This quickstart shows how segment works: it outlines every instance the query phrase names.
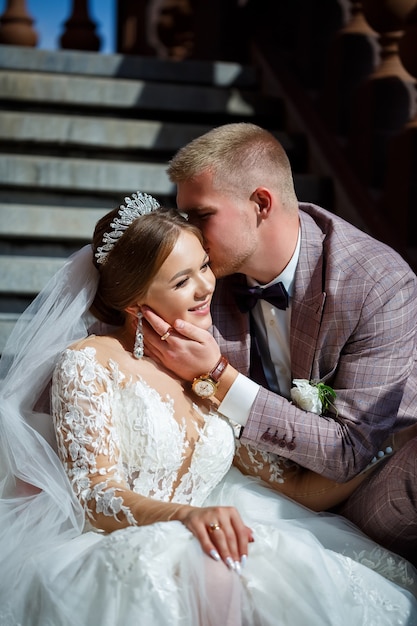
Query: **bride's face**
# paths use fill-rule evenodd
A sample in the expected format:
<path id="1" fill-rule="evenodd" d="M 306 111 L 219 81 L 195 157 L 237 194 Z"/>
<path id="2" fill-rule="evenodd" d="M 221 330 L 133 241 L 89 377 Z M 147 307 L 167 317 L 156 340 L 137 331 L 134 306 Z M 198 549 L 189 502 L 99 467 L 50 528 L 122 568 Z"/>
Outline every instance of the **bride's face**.
<path id="1" fill-rule="evenodd" d="M 171 325 L 179 318 L 192 323 L 201 328 L 208 329 L 211 324 L 210 304 L 215 285 L 215 278 L 208 264 L 209 258 L 196 236 L 187 231 L 182 231 L 173 249 L 161 267 L 148 291 L 144 304 L 146 304 Z"/>

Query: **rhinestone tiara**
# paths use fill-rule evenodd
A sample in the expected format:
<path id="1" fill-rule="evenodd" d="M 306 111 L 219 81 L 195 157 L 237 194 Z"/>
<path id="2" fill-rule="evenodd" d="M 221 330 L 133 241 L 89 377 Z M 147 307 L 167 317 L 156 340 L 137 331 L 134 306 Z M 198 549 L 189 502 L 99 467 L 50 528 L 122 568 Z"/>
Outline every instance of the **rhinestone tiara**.
<path id="1" fill-rule="evenodd" d="M 98 264 L 103 264 L 106 262 L 108 255 L 127 228 L 131 225 L 134 220 L 143 215 L 148 214 L 160 207 L 159 202 L 149 194 L 142 192 L 132 193 L 132 197 L 125 197 L 126 206 L 122 204 L 118 212 L 119 217 L 116 217 L 110 224 L 113 230 L 104 234 L 102 239 L 103 245 L 97 248 L 95 255 Z"/>

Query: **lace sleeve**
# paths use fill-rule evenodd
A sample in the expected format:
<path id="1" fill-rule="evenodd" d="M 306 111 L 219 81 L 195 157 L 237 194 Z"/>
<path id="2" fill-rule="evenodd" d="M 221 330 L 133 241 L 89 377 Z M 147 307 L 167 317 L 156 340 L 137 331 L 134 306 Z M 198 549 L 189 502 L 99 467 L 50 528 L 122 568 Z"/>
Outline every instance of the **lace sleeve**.
<path id="1" fill-rule="evenodd" d="M 93 526 L 108 532 L 130 525 L 141 525 L 174 518 L 178 505 L 157 502 L 134 492 L 129 488 L 120 457 L 117 434 L 112 424 L 112 405 L 114 401 L 114 384 L 108 372 L 97 363 L 94 357 L 96 351 L 90 347 L 82 350 L 67 350 L 55 368 L 52 387 L 52 410 L 59 454 L 75 493 L 84 508 L 86 516 Z"/>
<path id="2" fill-rule="evenodd" d="M 366 474 L 360 474 L 346 483 L 339 483 L 318 474 L 276 454 L 258 449 L 253 445 L 242 442 L 238 440 L 233 464 L 244 474 L 259 478 L 274 490 L 316 511 L 322 511 L 337 505 L 350 496 L 365 478 Z"/>

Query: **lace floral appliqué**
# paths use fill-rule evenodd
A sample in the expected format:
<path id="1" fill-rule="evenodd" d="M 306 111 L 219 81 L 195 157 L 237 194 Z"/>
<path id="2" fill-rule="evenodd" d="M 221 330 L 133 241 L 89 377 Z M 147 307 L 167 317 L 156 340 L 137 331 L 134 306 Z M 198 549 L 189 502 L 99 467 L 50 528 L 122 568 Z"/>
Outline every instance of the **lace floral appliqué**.
<path id="1" fill-rule="evenodd" d="M 189 466 L 184 471 L 183 464 L 188 444 L 185 419 L 175 419 L 174 401 L 168 396 L 164 399 L 141 379 L 128 381 L 115 362 L 109 362 L 107 369 L 97 362 L 95 348 L 88 347 L 81 350 L 66 350 L 58 364 L 53 377 L 53 412 L 59 453 L 75 492 L 84 507 L 87 517 L 94 519 L 94 512 L 120 519 L 123 514 L 132 526 L 136 523 L 130 509 L 124 504 L 122 493 L 124 488 L 163 501 L 174 501 L 199 506 L 229 469 L 234 453 L 234 437 L 231 426 L 217 414 L 203 413 L 195 406 L 194 410 L 202 420 L 203 426 L 196 426 L 198 436 Z"/>

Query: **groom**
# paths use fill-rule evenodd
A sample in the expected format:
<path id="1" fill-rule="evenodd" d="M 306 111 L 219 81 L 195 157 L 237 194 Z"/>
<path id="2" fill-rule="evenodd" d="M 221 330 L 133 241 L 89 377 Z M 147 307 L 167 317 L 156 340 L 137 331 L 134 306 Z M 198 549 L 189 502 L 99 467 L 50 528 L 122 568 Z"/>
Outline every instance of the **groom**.
<path id="1" fill-rule="evenodd" d="M 391 249 L 318 206 L 297 202 L 289 160 L 280 143 L 268 132 L 252 124 L 238 123 L 216 128 L 183 147 L 169 164 L 168 174 L 177 187 L 177 208 L 202 230 L 213 271 L 219 279 L 212 305 L 214 340 L 231 364 L 214 369 L 220 355 L 212 336 L 187 324 L 177 324 L 165 342 L 158 338 L 167 331 L 166 323 L 148 311 L 146 317 L 156 332 L 149 336 L 150 351 L 166 366 L 188 381 L 212 370 L 215 395 L 224 414 L 242 425 L 241 439 L 278 454 L 338 482 L 345 482 L 363 470 L 376 457 L 380 465 L 337 510 L 355 523 L 371 538 L 417 563 L 417 437 L 393 455 L 380 447 L 389 434 L 417 422 L 417 368 L 415 364 L 417 317 L 417 278 L 405 262 Z M 304 411 L 290 402 L 293 379 L 323 382 L 335 390 L 336 398 L 326 416 Z M 278 292 L 271 297 L 263 291 L 274 285 Z"/>

